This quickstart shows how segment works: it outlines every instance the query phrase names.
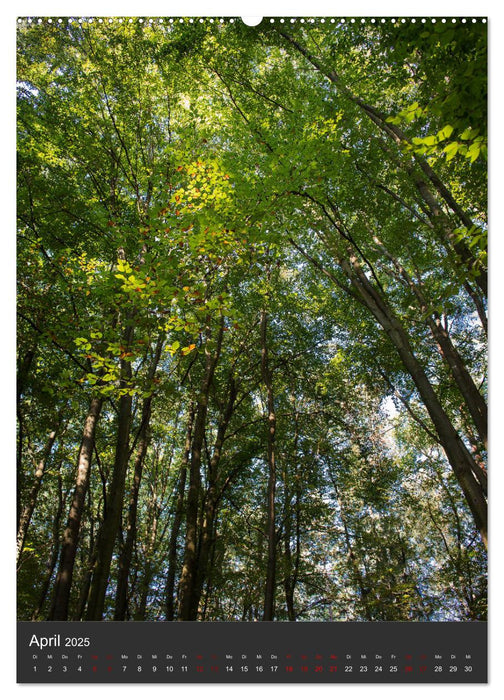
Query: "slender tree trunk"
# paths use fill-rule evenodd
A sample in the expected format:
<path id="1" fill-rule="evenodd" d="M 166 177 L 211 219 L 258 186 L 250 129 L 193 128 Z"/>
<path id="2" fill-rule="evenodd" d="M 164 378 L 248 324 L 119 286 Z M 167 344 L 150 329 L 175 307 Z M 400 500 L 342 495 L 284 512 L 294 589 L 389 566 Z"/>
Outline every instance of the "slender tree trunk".
<path id="1" fill-rule="evenodd" d="M 486 486 L 487 476 L 467 449 L 441 404 L 423 368 L 413 352 L 407 333 L 378 290 L 372 285 L 359 265 L 355 252 L 352 248 L 348 248 L 348 259 L 343 258 L 333 245 L 327 244 L 332 251 L 341 269 L 354 288 L 348 288 L 291 239 L 293 245 L 316 267 L 320 269 L 342 290 L 367 308 L 388 335 L 400 358 L 404 367 L 413 380 L 435 427 L 439 443 L 443 448 L 455 475 L 461 487 L 485 546 L 487 546 L 487 530 L 488 520 L 486 494 Z M 308 196 L 311 201 L 320 206 L 337 231 L 347 242 L 351 240 L 328 213 L 320 202 Z"/>
<path id="2" fill-rule="evenodd" d="M 87 604 L 92 577 L 92 571 L 95 561 L 95 555 L 94 550 L 92 550 L 89 557 L 88 567 L 86 569 L 81 585 L 78 603 L 77 604 L 75 614 L 73 617 L 73 621 L 81 621 L 84 617 Z"/>
<path id="3" fill-rule="evenodd" d="M 120 528 L 125 489 L 125 485 L 129 453 L 129 441 L 132 411 L 132 396 L 127 392 L 119 400 L 118 429 L 114 464 L 111 482 L 107 496 L 107 506 L 105 516 L 98 536 L 96 550 L 96 560 L 93 572 L 86 615 L 86 620 L 101 620 L 103 616 L 106 592 L 115 542 Z M 125 360 L 121 360 L 121 384 L 123 388 L 127 388 L 131 377 L 131 363 Z M 129 347 L 132 333 L 130 330 L 125 346 Z"/>
<path id="4" fill-rule="evenodd" d="M 94 397 L 91 402 L 88 414 L 85 421 L 83 435 L 78 458 L 76 484 L 71 505 L 66 528 L 63 536 L 59 566 L 55 584 L 53 603 L 49 619 L 56 620 L 68 620 L 68 608 L 75 560 L 80 532 L 80 528 L 89 481 L 96 428 L 101 410 L 103 401 L 101 397 Z"/>
<path id="5" fill-rule="evenodd" d="M 261 365 L 262 379 L 267 395 L 267 423 L 268 427 L 267 446 L 268 479 L 267 498 L 267 521 L 266 525 L 267 545 L 267 553 L 266 576 L 264 596 L 264 606 L 263 621 L 271 621 L 274 617 L 275 592 L 276 584 L 277 539 L 276 530 L 276 456 L 275 449 L 276 427 L 276 417 L 272 374 L 269 363 L 267 336 L 267 325 L 268 317 L 267 312 L 263 310 L 261 316 L 260 332 L 261 336 Z"/>
<path id="6" fill-rule="evenodd" d="M 186 531 L 184 559 L 179 589 L 179 609 L 178 616 L 180 620 L 192 620 L 196 619 L 193 602 L 195 592 L 197 563 L 198 529 L 198 522 L 201 476 L 200 472 L 210 388 L 221 351 L 224 319 L 221 318 L 215 352 L 210 351 L 207 344 L 205 349 L 205 369 L 196 411 L 191 452 L 189 483 L 186 511 Z M 207 329 L 207 343 L 211 335 L 209 318 Z"/>
<path id="7" fill-rule="evenodd" d="M 435 312 L 431 314 L 430 306 L 421 286 L 413 281 L 405 269 L 391 254 L 376 237 L 374 239 L 380 250 L 393 264 L 399 276 L 409 287 L 419 302 L 421 312 L 427 316 L 427 322 L 433 337 L 437 343 L 442 356 L 451 371 L 452 376 L 464 399 L 466 407 L 474 422 L 481 441 L 486 448 L 487 444 L 487 406 L 465 365 L 463 360 L 452 342 L 449 334 L 442 324 L 439 314 Z"/>
<path id="8" fill-rule="evenodd" d="M 118 561 L 118 575 L 115 604 L 114 620 L 125 620 L 127 605 L 128 581 L 137 529 L 137 520 L 138 500 L 144 462 L 149 442 L 149 425 L 151 410 L 151 397 L 144 400 L 142 411 L 142 424 L 134 467 L 133 481 L 130 494 L 126 532 L 126 538 Z"/>
<path id="9" fill-rule="evenodd" d="M 470 414 L 478 432 L 479 437 L 483 445 L 487 448 L 487 408 L 486 403 L 476 386 L 463 361 L 453 344 L 447 330 L 444 328 L 438 315 L 429 318 L 428 323 L 433 336 L 437 342 L 442 355 L 452 372 L 453 377 L 465 401 L 465 404 Z"/>
<path id="10" fill-rule="evenodd" d="M 200 469 L 208 398 L 208 392 L 200 394 L 196 412 L 190 463 L 189 484 L 186 507 L 186 530 L 183 566 L 179 584 L 179 604 L 178 619 L 183 620 L 192 620 L 193 607 L 192 603 L 194 592 L 197 561 L 197 544 L 198 520 L 201 478 Z"/>
<path id="11" fill-rule="evenodd" d="M 205 587 L 204 602 L 202 608 L 202 621 L 205 621 L 207 617 L 208 606 L 212 597 L 213 589 L 213 579 L 216 567 L 216 559 L 217 537 L 213 536 L 210 556 L 210 563 L 208 569 L 208 574 Z"/>
<path id="12" fill-rule="evenodd" d="M 152 554 L 156 547 L 156 542 L 158 530 L 159 516 L 155 493 L 151 501 L 152 514 L 152 518 L 149 518 L 149 528 L 150 536 L 145 551 L 143 573 L 141 577 L 139 586 L 140 594 L 140 601 L 138 607 L 133 618 L 137 621 L 144 621 L 147 616 L 147 604 L 154 571 L 152 563 Z"/>
<path id="13" fill-rule="evenodd" d="M 147 561 L 144 565 L 143 571 L 139 585 L 140 597 L 139 604 L 134 613 L 133 619 L 136 621 L 145 621 L 147 616 L 147 611 L 148 597 L 153 574 L 152 565 Z"/>
<path id="14" fill-rule="evenodd" d="M 127 605 L 128 581 L 137 529 L 137 519 L 138 501 L 144 463 L 150 439 L 149 435 L 152 401 L 152 394 L 144 399 L 142 408 L 141 425 L 139 433 L 139 439 L 134 467 L 133 481 L 130 494 L 126 535 L 126 539 L 119 558 L 119 565 L 114 616 L 114 620 L 125 620 Z M 154 358 L 148 374 L 148 380 L 153 380 L 160 358 L 164 341 L 164 335 L 158 341 Z"/>
<path id="15" fill-rule="evenodd" d="M 22 508 L 21 506 L 20 495 L 24 490 L 23 453 L 23 444 L 25 435 L 25 424 L 22 406 L 22 398 L 25 387 L 32 363 L 35 357 L 37 346 L 26 352 L 19 364 L 16 385 L 16 405 L 17 427 L 16 452 L 17 486 L 17 505 L 16 510 L 18 523 L 20 521 Z"/>
<path id="16" fill-rule="evenodd" d="M 479 287 L 485 298 L 487 297 L 487 279 L 486 272 L 477 274 L 477 264 L 475 259 L 469 248 L 463 243 L 457 240 L 457 234 L 452 223 L 429 188 L 428 183 L 423 179 L 421 175 L 415 175 L 412 167 L 407 167 L 406 170 L 412 179 L 419 193 L 426 205 L 426 214 L 432 223 L 435 231 L 437 229 L 440 234 L 441 238 L 448 250 L 454 250 L 466 267 L 467 271 L 472 272 Z M 473 223 L 461 213 L 450 194 L 448 200 L 451 208 L 455 207 L 460 218 L 469 229 Z M 431 173 L 433 172 L 429 165 L 427 166 Z M 433 178 L 438 182 L 438 178 Z M 444 190 L 446 195 L 447 190 Z"/>
<path id="17" fill-rule="evenodd" d="M 19 563 L 25 543 L 26 537 L 41 486 L 47 462 L 51 453 L 56 437 L 56 429 L 50 433 L 43 450 L 42 455 L 37 465 L 30 493 L 21 513 L 18 524 L 17 543 L 17 565 Z"/>
<path id="18" fill-rule="evenodd" d="M 294 491 L 295 495 L 294 512 L 292 514 L 290 481 L 288 473 L 284 472 L 284 504 L 285 514 L 284 547 L 286 567 L 284 584 L 287 612 L 289 621 L 295 621 L 297 618 L 294 601 L 294 594 L 297 583 L 300 558 L 300 478 L 298 457 L 299 425 L 298 411 L 294 409 L 294 429 L 293 460 L 296 465 L 294 477 Z M 292 528 L 292 516 L 294 516 L 295 548 L 293 556 L 291 541 L 293 535 Z"/>
<path id="19" fill-rule="evenodd" d="M 220 494 L 218 486 L 218 471 L 226 432 L 233 413 L 237 393 L 235 379 L 231 377 L 229 383 L 229 395 L 227 404 L 223 414 L 220 418 L 212 456 L 210 462 L 208 474 L 208 490 L 206 496 L 198 557 L 198 562 L 193 604 L 192 615 L 196 617 L 205 581 L 208 574 L 208 565 L 212 548 L 215 541 L 215 523 L 217 512 L 217 506 Z"/>
<path id="20" fill-rule="evenodd" d="M 174 518 L 170 536 L 168 555 L 168 570 L 165 589 L 166 613 L 166 620 L 171 621 L 175 619 L 175 578 L 177 559 L 177 544 L 183 516 L 185 488 L 192 438 L 193 427 L 195 415 L 195 405 L 192 401 L 188 413 L 184 453 L 180 469 Z"/>
<path id="21" fill-rule="evenodd" d="M 360 567 L 353 545 L 346 517 L 345 508 L 335 479 L 331 474 L 331 477 L 339 509 L 339 515 L 343 528 L 348 561 L 356 584 L 358 589 L 365 616 L 368 621 L 372 621 L 374 617 L 371 611 L 369 600 L 369 591 Z"/>
<path id="22" fill-rule="evenodd" d="M 44 578 L 37 605 L 31 616 L 32 621 L 36 621 L 40 618 L 41 612 L 45 605 L 54 571 L 56 567 L 60 550 L 60 530 L 64 504 L 63 491 L 61 472 L 61 464 L 58 475 L 58 505 L 53 519 L 52 534 L 52 552 L 46 568 L 46 574 Z"/>
<path id="23" fill-rule="evenodd" d="M 484 491 L 475 475 L 481 470 L 465 446 L 444 410 L 423 368 L 417 359 L 412 349 L 406 332 L 384 300 L 367 278 L 352 251 L 349 260 L 340 260 L 340 266 L 359 293 L 362 301 L 388 335 L 400 357 L 404 366 L 412 378 L 427 409 L 449 462 L 462 489 L 484 543 L 487 544 L 487 504 Z"/>
<path id="24" fill-rule="evenodd" d="M 291 545 L 290 541 L 292 536 L 291 527 L 291 510 L 290 501 L 291 493 L 285 481 L 284 492 L 285 498 L 284 502 L 285 512 L 284 543 L 285 570 L 284 585 L 285 597 L 288 617 L 289 621 L 296 621 L 296 616 L 294 601 L 295 579 L 293 569 Z"/>

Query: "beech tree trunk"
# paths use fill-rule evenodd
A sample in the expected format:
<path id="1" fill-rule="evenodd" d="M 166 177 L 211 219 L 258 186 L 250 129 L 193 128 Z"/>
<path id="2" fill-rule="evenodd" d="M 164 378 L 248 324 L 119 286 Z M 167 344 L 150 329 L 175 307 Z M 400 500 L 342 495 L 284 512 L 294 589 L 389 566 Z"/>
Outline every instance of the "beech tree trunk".
<path id="1" fill-rule="evenodd" d="M 481 395 L 460 356 L 453 344 L 447 331 L 443 326 L 439 317 L 437 314 L 434 318 L 430 317 L 428 321 L 432 334 L 437 342 L 443 357 L 451 370 L 454 379 L 464 399 L 468 410 L 473 420 L 482 444 L 487 448 L 487 408 L 486 403 Z"/>
<path id="2" fill-rule="evenodd" d="M 363 304 L 368 308 L 387 334 L 397 351 L 405 368 L 413 380 L 435 427 L 439 440 L 452 467 L 455 475 L 462 489 L 484 543 L 487 545 L 487 504 L 484 491 L 479 479 L 475 476 L 481 469 L 464 444 L 443 408 L 423 368 L 417 359 L 410 344 L 408 335 L 388 305 L 368 279 L 359 264 L 352 251 L 348 260 L 340 259 L 340 266 L 359 294 Z"/>
<path id="3" fill-rule="evenodd" d="M 287 611 L 289 621 L 295 621 L 297 618 L 294 601 L 294 595 L 297 583 L 300 560 L 301 537 L 300 530 L 300 485 L 301 475 L 299 469 L 298 452 L 299 430 L 298 413 L 295 409 L 294 424 L 295 428 L 292 460 L 296 466 L 294 477 L 294 513 L 291 504 L 292 496 L 291 492 L 289 474 L 284 470 L 284 505 L 285 515 L 284 538 L 285 568 L 284 586 Z M 291 541 L 294 533 L 295 539 L 294 553 L 292 550 Z"/>
<path id="4" fill-rule="evenodd" d="M 170 536 L 168 555 L 168 570 L 165 589 L 166 611 L 166 620 L 171 621 L 175 619 L 175 580 L 177 560 L 177 545 L 184 512 L 184 502 L 185 488 L 192 438 L 193 427 L 195 415 L 195 406 L 193 402 L 191 402 L 188 414 L 184 452 L 180 469 L 174 518 Z"/>
<path id="5" fill-rule="evenodd" d="M 16 385 L 16 407 L 17 427 L 16 450 L 17 490 L 16 516 L 18 521 L 18 528 L 22 513 L 20 498 L 24 485 L 23 458 L 23 444 L 25 436 L 25 424 L 23 412 L 22 400 L 23 394 L 34 358 L 36 354 L 37 346 L 35 343 L 34 347 L 27 351 L 19 363 Z"/>
<path id="6" fill-rule="evenodd" d="M 221 458 L 224 441 L 227 429 L 233 413 L 237 393 L 235 381 L 231 376 L 229 383 L 229 393 L 227 405 L 219 421 L 216 438 L 208 472 L 208 488 L 205 501 L 204 514 L 198 556 L 198 562 L 192 613 L 194 617 L 197 613 L 205 581 L 208 575 L 208 567 L 211 553 L 215 540 L 215 523 L 217 512 L 217 507 L 220 494 L 218 481 L 219 477 L 219 465 Z"/>
<path id="7" fill-rule="evenodd" d="M 481 441 L 486 449 L 487 443 L 487 405 L 475 384 L 473 379 L 468 371 L 462 358 L 453 344 L 447 329 L 443 326 L 439 314 L 435 311 L 431 313 L 431 307 L 423 291 L 421 283 L 414 282 L 399 261 L 393 257 L 381 242 L 375 237 L 374 239 L 380 250 L 393 264 L 401 280 L 406 283 L 418 300 L 420 305 L 420 311 L 427 317 L 426 321 L 437 344 L 441 355 L 450 369 L 452 376 L 464 399 L 468 411 L 473 420 Z"/>
<path id="8" fill-rule="evenodd" d="M 119 565 L 114 616 L 114 620 L 122 620 L 126 618 L 127 607 L 128 581 L 137 530 L 137 520 L 138 500 L 145 458 L 150 439 L 150 425 L 152 402 L 152 394 L 144 399 L 142 410 L 141 422 L 138 439 L 138 444 L 134 467 L 133 481 L 130 493 L 126 534 L 126 538 L 119 559 Z M 154 378 L 161 354 L 164 341 L 164 336 L 158 340 L 155 354 L 148 375 L 149 382 Z"/>
<path id="9" fill-rule="evenodd" d="M 41 486 L 47 462 L 51 453 L 56 437 L 56 428 L 49 435 L 43 450 L 42 455 L 37 465 L 30 493 L 19 517 L 17 539 L 17 557 L 16 562 L 19 563 L 25 543 L 26 537 Z"/>
<path id="10" fill-rule="evenodd" d="M 86 615 L 86 620 L 101 620 L 104 612 L 105 598 L 114 547 L 120 527 L 124 497 L 126 476 L 129 454 L 129 444 L 132 404 L 132 396 L 127 393 L 119 398 L 119 407 L 115 456 L 111 483 L 108 491 L 106 513 L 98 536 L 96 550 L 96 559 L 93 572 Z M 121 360 L 121 387 L 126 388 L 131 378 L 131 363 L 125 360 Z M 125 346 L 130 346 L 128 341 Z"/>
<path id="11" fill-rule="evenodd" d="M 46 574 L 43 581 L 39 596 L 37 605 L 31 616 L 32 621 L 36 621 L 40 619 L 41 613 L 45 605 L 54 571 L 56 567 L 60 550 L 60 530 L 64 504 L 63 491 L 61 473 L 61 464 L 58 475 L 58 505 L 54 516 L 52 528 L 52 552 L 46 568 Z"/>
<path id="12" fill-rule="evenodd" d="M 125 620 L 127 608 L 128 581 L 136 536 L 138 500 L 144 462 L 149 442 L 149 425 L 151 410 L 151 396 L 144 400 L 142 411 L 142 421 L 134 467 L 133 481 L 130 494 L 126 532 L 126 538 L 119 557 L 114 620 Z"/>
<path id="13" fill-rule="evenodd" d="M 198 523 L 201 477 L 200 473 L 210 388 L 221 350 L 224 324 L 225 319 L 221 318 L 215 350 L 211 351 L 208 347 L 208 342 L 211 338 L 210 319 L 208 319 L 206 336 L 207 342 L 205 349 L 205 368 L 197 405 L 191 449 L 189 484 L 186 509 L 186 530 L 184 560 L 179 589 L 179 604 L 178 619 L 183 620 L 195 620 L 197 615 L 194 604 L 197 569 Z"/>
<path id="14" fill-rule="evenodd" d="M 155 494 L 153 494 L 150 505 L 152 509 L 152 514 L 149 520 L 149 527 L 150 535 L 145 547 L 144 556 L 145 563 L 143 572 L 140 578 L 138 589 L 140 594 L 139 604 L 134 614 L 134 620 L 139 621 L 144 621 L 147 617 L 147 610 L 149 594 L 154 571 L 151 561 L 152 554 L 156 545 L 159 520 L 159 513 Z"/>
<path id="15" fill-rule="evenodd" d="M 261 337 L 261 364 L 262 380 L 266 389 L 267 399 L 267 453 L 268 475 L 267 500 L 267 519 L 266 523 L 267 553 L 266 578 L 265 583 L 263 621 L 272 621 L 274 617 L 276 578 L 277 544 L 276 523 L 276 456 L 275 452 L 276 420 L 275 406 L 272 374 L 269 363 L 267 336 L 267 323 L 268 317 L 267 312 L 262 310 L 260 331 Z"/>
<path id="16" fill-rule="evenodd" d="M 372 284 L 360 266 L 352 239 L 328 213 L 323 204 L 308 195 L 305 196 L 320 207 L 338 233 L 346 243 L 346 258 L 338 251 L 336 246 L 326 243 L 333 253 L 340 268 L 352 285 L 353 289 L 345 287 L 333 274 L 323 268 L 317 261 L 291 240 L 294 246 L 316 267 L 322 270 L 336 285 L 362 304 L 368 309 L 389 337 L 399 356 L 403 365 L 415 384 L 434 425 L 439 442 L 443 448 L 466 499 L 483 542 L 487 546 L 488 526 L 486 474 L 464 444 L 437 396 L 424 369 L 416 357 L 410 343 L 408 334 L 385 300 L 383 289 L 379 289 Z"/>
<path id="17" fill-rule="evenodd" d="M 353 572 L 356 585 L 358 589 L 362 605 L 364 609 L 366 619 L 371 622 L 373 618 L 369 602 L 369 590 L 365 583 L 358 559 L 353 547 L 351 538 L 351 534 L 349 530 L 344 507 L 337 486 L 333 478 L 333 484 L 339 508 L 339 514 L 343 527 L 348 560 L 350 567 Z"/>
<path id="18" fill-rule="evenodd" d="M 96 428 L 101 410 L 103 400 L 100 396 L 92 399 L 88 414 L 85 421 L 82 440 L 78 455 L 76 483 L 67 523 L 62 542 L 59 566 L 55 584 L 53 602 L 49 618 L 53 620 L 67 620 L 74 565 L 86 495 L 89 486 L 90 472 L 95 439 Z"/>

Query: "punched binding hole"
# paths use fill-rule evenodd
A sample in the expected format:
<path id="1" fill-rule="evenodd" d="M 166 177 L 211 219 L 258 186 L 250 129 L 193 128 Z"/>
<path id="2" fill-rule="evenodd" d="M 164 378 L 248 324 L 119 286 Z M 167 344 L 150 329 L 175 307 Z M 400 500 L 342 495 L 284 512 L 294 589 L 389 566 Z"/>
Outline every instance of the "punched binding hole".
<path id="1" fill-rule="evenodd" d="M 250 27 L 256 26 L 261 22 L 263 18 L 259 17 L 248 16 L 246 17 L 241 17 L 241 20 L 248 26 L 252 26 Z"/>

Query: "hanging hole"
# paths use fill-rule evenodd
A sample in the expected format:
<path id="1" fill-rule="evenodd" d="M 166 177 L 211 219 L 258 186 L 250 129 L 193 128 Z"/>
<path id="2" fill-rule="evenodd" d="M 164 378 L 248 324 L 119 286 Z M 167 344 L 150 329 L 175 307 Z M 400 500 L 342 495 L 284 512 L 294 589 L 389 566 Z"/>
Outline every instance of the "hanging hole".
<path id="1" fill-rule="evenodd" d="M 263 18 L 261 17 L 241 17 L 241 20 L 248 26 L 253 27 L 259 25 Z"/>

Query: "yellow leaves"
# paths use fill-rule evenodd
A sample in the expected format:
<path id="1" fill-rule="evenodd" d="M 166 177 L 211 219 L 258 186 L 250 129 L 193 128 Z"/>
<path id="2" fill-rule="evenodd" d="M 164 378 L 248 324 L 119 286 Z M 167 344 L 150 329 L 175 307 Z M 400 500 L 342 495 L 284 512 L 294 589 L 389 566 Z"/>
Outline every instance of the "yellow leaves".
<path id="1" fill-rule="evenodd" d="M 449 144 L 443 149 L 446 154 L 446 160 L 448 161 L 455 157 L 458 153 L 468 159 L 472 163 L 481 156 L 486 159 L 487 155 L 487 145 L 485 139 L 481 136 L 477 136 L 468 146 L 466 142 L 458 141 L 454 141 Z M 470 130 L 466 129 L 463 133 L 460 138 L 465 137 L 465 139 L 469 138 Z"/>
<path id="2" fill-rule="evenodd" d="M 133 271 L 131 267 L 128 262 L 122 259 L 118 259 L 117 262 L 117 270 L 122 273 L 129 274 Z"/>
<path id="3" fill-rule="evenodd" d="M 452 135 L 454 128 L 449 124 L 442 129 L 438 132 L 437 137 L 438 141 L 441 141 L 445 139 L 450 137 Z"/>
<path id="4" fill-rule="evenodd" d="M 453 159 L 457 153 L 459 145 L 456 141 L 455 142 L 451 142 L 451 143 L 444 147 L 443 151 L 446 155 L 446 160 L 449 161 Z"/>
<path id="5" fill-rule="evenodd" d="M 180 342 L 178 341 L 174 341 L 171 345 L 167 346 L 167 350 L 172 356 L 175 355 L 175 354 L 180 347 Z"/>
<path id="6" fill-rule="evenodd" d="M 182 355 L 186 356 L 196 348 L 196 345 L 194 344 L 190 344 L 189 346 L 182 348 Z"/>
<path id="7" fill-rule="evenodd" d="M 180 350 L 182 356 L 186 356 L 192 352 L 197 346 L 193 343 L 179 349 L 181 345 L 179 341 L 174 341 L 172 344 L 167 346 L 166 349 L 171 355 L 172 357 Z"/>
<path id="8" fill-rule="evenodd" d="M 230 199 L 231 191 L 230 174 L 225 172 L 217 162 L 197 160 L 184 165 L 180 165 L 176 168 L 177 172 L 185 174 L 187 179 L 185 183 L 179 183 L 179 187 L 174 191 L 170 199 L 171 203 L 177 205 L 176 216 L 181 216 L 190 210 L 199 211 L 210 205 L 215 209 L 216 205 L 227 206 Z"/>

